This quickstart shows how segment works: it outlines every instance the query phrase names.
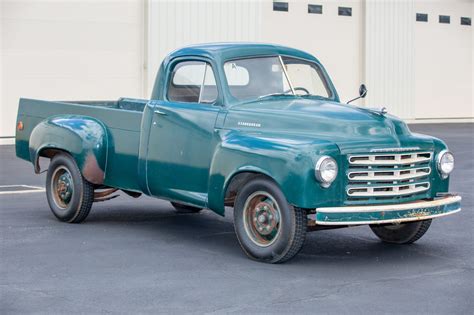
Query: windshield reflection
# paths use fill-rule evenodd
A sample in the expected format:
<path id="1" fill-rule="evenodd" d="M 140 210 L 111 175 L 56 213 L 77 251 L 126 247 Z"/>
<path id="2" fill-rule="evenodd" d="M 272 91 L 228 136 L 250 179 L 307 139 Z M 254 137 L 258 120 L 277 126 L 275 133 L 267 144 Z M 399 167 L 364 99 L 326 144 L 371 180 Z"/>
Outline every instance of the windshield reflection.
<path id="1" fill-rule="evenodd" d="M 333 96 L 330 88 L 321 68 L 315 63 L 309 61 L 291 57 L 281 56 L 274 56 L 270 57 L 260 57 L 246 58 L 229 61 L 224 64 L 224 70 L 230 94 L 236 99 L 240 101 L 260 100 L 275 97 L 297 97 L 329 99 Z"/>

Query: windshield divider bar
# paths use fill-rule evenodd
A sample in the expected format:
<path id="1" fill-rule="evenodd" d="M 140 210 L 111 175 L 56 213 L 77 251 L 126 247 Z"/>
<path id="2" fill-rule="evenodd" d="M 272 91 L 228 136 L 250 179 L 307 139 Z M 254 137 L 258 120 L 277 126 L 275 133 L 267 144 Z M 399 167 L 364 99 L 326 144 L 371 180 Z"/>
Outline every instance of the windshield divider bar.
<path id="1" fill-rule="evenodd" d="M 286 70 L 285 66 L 282 59 L 280 55 L 278 57 L 283 71 L 286 78 L 290 86 L 291 92 L 292 90 L 293 95 L 296 95 L 293 85 Z"/>

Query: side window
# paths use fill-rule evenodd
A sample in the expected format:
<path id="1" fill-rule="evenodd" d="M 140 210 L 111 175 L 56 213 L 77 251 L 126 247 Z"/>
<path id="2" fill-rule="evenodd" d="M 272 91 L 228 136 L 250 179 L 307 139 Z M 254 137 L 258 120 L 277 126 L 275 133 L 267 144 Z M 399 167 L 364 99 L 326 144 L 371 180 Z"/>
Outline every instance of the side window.
<path id="1" fill-rule="evenodd" d="M 167 96 L 170 101 L 200 103 L 213 103 L 217 98 L 218 93 L 214 74 L 211 66 L 205 62 L 197 61 L 185 61 L 177 64 L 172 73 L 172 78 L 168 87 Z"/>

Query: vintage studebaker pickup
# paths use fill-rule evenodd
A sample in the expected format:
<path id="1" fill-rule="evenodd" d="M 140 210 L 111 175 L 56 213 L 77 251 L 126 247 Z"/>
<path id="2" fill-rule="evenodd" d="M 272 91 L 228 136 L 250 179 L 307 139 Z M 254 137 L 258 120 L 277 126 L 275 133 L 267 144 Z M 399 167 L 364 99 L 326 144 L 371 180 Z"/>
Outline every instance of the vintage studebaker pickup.
<path id="1" fill-rule="evenodd" d="M 307 231 L 367 224 L 381 240 L 389 243 L 408 244 L 417 241 L 428 229 L 432 219 L 460 211 L 460 196 L 448 193 L 449 176 L 454 167 L 454 156 L 440 139 L 412 133 L 405 123 L 381 110 L 342 104 L 334 86 L 321 63 L 313 56 L 302 51 L 276 45 L 232 43 L 189 46 L 173 52 L 165 58 L 159 70 L 150 100 L 121 98 L 117 101 L 83 101 L 61 102 L 20 99 L 16 136 L 16 155 L 33 163 L 35 173 L 40 173 L 39 157 L 51 158 L 47 172 L 46 195 L 52 212 L 59 220 L 72 223 L 82 222 L 88 215 L 93 202 L 111 199 L 115 191 L 120 190 L 135 198 L 143 194 L 170 201 L 178 212 L 198 212 L 205 207 L 223 216 L 226 206 L 233 207 L 235 232 L 243 250 L 250 258 L 271 263 L 283 262 L 295 256 L 302 248 Z M 360 97 L 364 97 L 367 91 L 361 86 Z"/>

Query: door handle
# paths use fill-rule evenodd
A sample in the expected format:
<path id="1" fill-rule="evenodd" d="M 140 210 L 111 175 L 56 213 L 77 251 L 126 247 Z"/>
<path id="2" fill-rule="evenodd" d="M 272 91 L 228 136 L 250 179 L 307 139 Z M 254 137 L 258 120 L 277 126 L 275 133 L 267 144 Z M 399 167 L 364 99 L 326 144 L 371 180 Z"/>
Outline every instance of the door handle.
<path id="1" fill-rule="evenodd" d="M 167 113 L 163 111 L 158 110 L 154 110 L 154 113 L 159 115 L 163 115 L 163 116 L 167 115 Z"/>

